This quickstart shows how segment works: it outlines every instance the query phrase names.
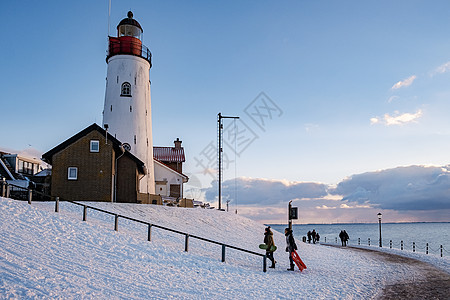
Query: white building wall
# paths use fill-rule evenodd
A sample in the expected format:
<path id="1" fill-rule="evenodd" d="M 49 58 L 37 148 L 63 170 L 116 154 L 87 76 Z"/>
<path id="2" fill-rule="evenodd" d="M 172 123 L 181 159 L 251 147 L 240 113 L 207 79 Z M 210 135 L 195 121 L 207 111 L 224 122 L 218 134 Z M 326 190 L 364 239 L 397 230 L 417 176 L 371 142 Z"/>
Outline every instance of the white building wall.
<path id="1" fill-rule="evenodd" d="M 130 152 L 144 162 L 147 169 L 147 175 L 140 180 L 140 192 L 155 194 L 155 185 L 153 155 L 152 127 L 151 108 L 151 99 L 149 75 L 150 65 L 148 61 L 142 58 L 131 55 L 120 54 L 112 57 L 108 60 L 107 77 L 103 118 L 103 125 L 108 124 L 108 132 L 124 144 L 126 143 L 132 146 Z M 121 96 L 121 87 L 124 82 L 131 83 L 131 97 Z"/>
<path id="2" fill-rule="evenodd" d="M 162 181 L 167 180 L 166 184 L 165 185 L 165 189 L 163 188 L 163 192 L 165 190 L 166 193 L 165 195 L 162 194 L 162 191 L 159 191 L 159 187 L 161 187 L 161 184 L 156 185 L 157 189 L 156 194 L 161 194 L 161 196 L 169 196 L 170 192 L 170 185 L 172 184 L 176 184 L 180 185 L 180 195 L 182 199 L 183 197 L 183 177 L 182 175 L 159 162 L 155 162 L 154 166 L 155 170 L 156 177 L 155 180 L 158 181 Z"/>

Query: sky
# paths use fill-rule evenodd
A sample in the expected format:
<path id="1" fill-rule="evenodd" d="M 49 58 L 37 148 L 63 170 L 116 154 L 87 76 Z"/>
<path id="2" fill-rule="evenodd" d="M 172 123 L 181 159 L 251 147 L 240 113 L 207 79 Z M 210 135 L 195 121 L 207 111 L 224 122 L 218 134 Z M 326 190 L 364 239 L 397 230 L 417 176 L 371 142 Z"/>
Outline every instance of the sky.
<path id="1" fill-rule="evenodd" d="M 187 161 L 182 169 L 191 179 L 185 187 L 186 196 L 210 202 L 217 207 L 217 114 L 240 116 L 239 120 L 224 119 L 224 201 L 229 200 L 230 209 L 265 223 L 286 222 L 287 203 L 291 200 L 300 209 L 300 223 L 343 222 L 376 222 L 379 211 L 387 221 L 450 221 L 450 188 L 448 171 L 450 147 L 450 42 L 448 13 L 450 5 L 449 1 L 379 1 L 372 3 L 357 1 L 222 1 L 123 1 L 111 0 L 110 34 L 115 35 L 117 25 L 130 8 L 144 30 L 143 42 L 153 53 L 151 72 L 153 137 L 154 145 L 170 146 L 177 137 L 182 139 Z M 6 130 L 0 131 L 0 148 L 8 150 L 43 153 L 95 122 L 101 125 L 105 88 L 108 23 L 108 0 L 67 2 L 53 1 L 12 1 L 2 4 L 1 18 L 9 31 L 0 42 L 1 123 Z"/>

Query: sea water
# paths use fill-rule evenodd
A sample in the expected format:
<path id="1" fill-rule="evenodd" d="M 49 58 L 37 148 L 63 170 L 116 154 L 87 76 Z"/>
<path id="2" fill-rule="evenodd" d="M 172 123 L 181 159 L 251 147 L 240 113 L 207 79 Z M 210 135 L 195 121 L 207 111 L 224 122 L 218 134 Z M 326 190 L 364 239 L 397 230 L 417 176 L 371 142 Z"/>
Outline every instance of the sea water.
<path id="1" fill-rule="evenodd" d="M 403 250 L 413 251 L 413 244 L 414 242 L 416 252 L 425 253 L 427 242 L 429 254 L 440 255 L 440 247 L 443 246 L 443 256 L 450 256 L 450 222 L 442 223 L 381 223 L 382 247 L 389 248 L 392 240 L 392 248 L 401 249 L 401 242 L 403 241 Z M 370 240 L 370 246 L 379 246 L 380 228 L 378 223 L 370 224 L 358 224 L 352 223 L 350 224 L 309 224 L 293 225 L 293 233 L 296 240 L 301 241 L 304 236 L 306 237 L 308 231 L 314 230 L 320 234 L 320 243 L 323 243 L 340 244 L 339 234 L 341 230 L 345 230 L 350 238 L 348 245 L 368 245 Z M 274 224 L 270 225 L 273 229 L 283 233 L 287 225 Z"/>

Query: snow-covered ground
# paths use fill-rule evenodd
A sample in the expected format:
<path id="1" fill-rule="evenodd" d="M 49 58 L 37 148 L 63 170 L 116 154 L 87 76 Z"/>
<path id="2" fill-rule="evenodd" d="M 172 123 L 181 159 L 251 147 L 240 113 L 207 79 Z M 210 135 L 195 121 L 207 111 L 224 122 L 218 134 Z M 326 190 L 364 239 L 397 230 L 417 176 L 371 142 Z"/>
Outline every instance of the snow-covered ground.
<path id="1" fill-rule="evenodd" d="M 303 243 L 298 240 L 299 252 L 308 269 L 302 272 L 286 272 L 289 262 L 285 247 L 284 235 L 274 231 L 275 244 L 279 247 L 274 256 L 278 263 L 276 269 L 269 269 L 266 273 L 262 272 L 262 257 L 230 249 L 226 249 L 226 263 L 221 263 L 221 246 L 190 238 L 189 243 L 189 252 L 184 252 L 184 236 L 156 228 L 152 228 L 152 242 L 147 242 L 147 226 L 119 218 L 119 230 L 114 232 L 114 220 L 112 216 L 88 210 L 86 223 L 82 221 L 82 207 L 62 202 L 59 213 L 54 213 L 54 203 L 22 202 L 0 197 L 0 298 L 23 298 L 134 299 L 360 299 L 370 299 L 379 295 L 384 285 L 412 278 L 421 278 L 422 274 L 408 265 L 383 262 L 370 255 L 344 249 Z M 147 205 L 99 203 L 89 203 L 94 206 L 138 219 L 253 251 L 263 253 L 257 246 L 263 241 L 264 226 L 238 215 L 214 210 L 176 208 Z M 431 263 L 435 262 L 446 271 L 450 271 L 448 258 L 427 257 Z"/>

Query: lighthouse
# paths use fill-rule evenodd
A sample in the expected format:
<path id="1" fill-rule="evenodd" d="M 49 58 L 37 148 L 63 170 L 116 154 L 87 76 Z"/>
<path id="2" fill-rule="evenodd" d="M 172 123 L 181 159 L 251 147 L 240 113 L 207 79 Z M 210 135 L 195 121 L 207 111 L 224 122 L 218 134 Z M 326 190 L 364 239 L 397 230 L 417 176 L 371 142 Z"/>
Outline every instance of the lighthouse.
<path id="1" fill-rule="evenodd" d="M 140 24 L 133 18 L 133 14 L 130 10 L 125 18 L 117 25 L 117 37 L 109 36 L 109 44 L 107 58 L 107 71 L 105 97 L 103 116 L 103 125 L 109 133 L 123 143 L 123 147 L 145 163 L 146 169 L 146 175 L 139 182 L 139 193 L 155 194 L 155 182 L 153 156 L 151 105 L 151 99 L 149 73 L 151 66 L 151 51 L 141 43 L 143 30 Z"/>

